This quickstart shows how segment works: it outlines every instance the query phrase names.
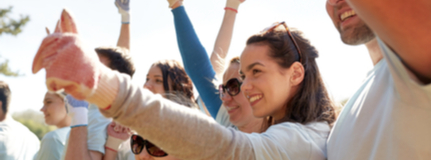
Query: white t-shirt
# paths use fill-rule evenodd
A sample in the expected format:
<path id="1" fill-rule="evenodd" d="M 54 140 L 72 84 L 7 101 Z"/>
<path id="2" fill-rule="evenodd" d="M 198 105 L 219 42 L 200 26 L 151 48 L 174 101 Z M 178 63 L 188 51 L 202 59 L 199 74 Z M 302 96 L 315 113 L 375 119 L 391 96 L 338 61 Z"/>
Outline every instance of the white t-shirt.
<path id="1" fill-rule="evenodd" d="M 7 115 L 4 121 L 0 122 L 0 160 L 33 160 L 38 151 L 40 146 L 40 142 L 36 135 L 30 131 L 27 127 L 16 121 L 10 116 Z"/>
<path id="2" fill-rule="evenodd" d="M 308 123 L 306 126 L 299 123 L 284 122 L 282 123 L 270 126 L 267 131 L 261 134 L 257 133 L 247 134 L 253 146 L 256 160 L 322 160 L 326 159 L 326 149 L 325 151 L 326 140 L 330 131 L 330 127 L 327 122 L 318 122 Z"/>
<path id="3" fill-rule="evenodd" d="M 39 151 L 35 159 L 38 160 L 58 160 L 60 159 L 66 144 L 68 134 L 70 130 L 70 129 L 69 125 L 68 127 L 64 127 L 47 133 L 45 135 L 42 139 L 41 142 L 41 146 Z"/>
<path id="4" fill-rule="evenodd" d="M 97 106 L 93 104 L 89 104 L 88 111 L 88 124 L 87 128 L 88 130 L 87 142 L 88 150 L 100 152 L 100 153 L 105 154 L 105 146 L 104 148 L 107 138 L 107 127 L 112 120 L 109 118 L 104 117 L 100 112 Z M 62 160 L 66 159 L 65 158 L 66 153 L 67 149 L 67 144 L 62 155 Z M 68 139 L 69 139 L 69 134 L 67 135 Z"/>
<path id="5" fill-rule="evenodd" d="M 333 128 L 327 143 L 328 158 L 334 160 L 359 159 L 359 160 L 370 159 L 431 159 L 431 86 L 418 83 L 410 74 L 409 70 L 403 65 L 399 57 L 380 40 L 378 39 L 384 57 L 374 68 L 369 74 L 361 88 L 352 96 L 345 106 Z"/>
<path id="6" fill-rule="evenodd" d="M 107 132 L 107 126 L 113 121 L 111 120 L 113 119 L 104 117 L 100 112 L 97 106 L 93 104 L 90 104 L 88 109 L 88 149 L 94 151 L 98 151 L 102 153 L 103 154 L 105 154 L 105 144 L 108 137 Z"/>

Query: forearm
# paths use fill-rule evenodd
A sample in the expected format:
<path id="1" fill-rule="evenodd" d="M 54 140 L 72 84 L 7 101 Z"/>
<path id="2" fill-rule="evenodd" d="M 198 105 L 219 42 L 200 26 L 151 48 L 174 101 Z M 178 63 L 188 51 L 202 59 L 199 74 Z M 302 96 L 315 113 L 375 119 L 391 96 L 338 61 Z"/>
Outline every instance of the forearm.
<path id="1" fill-rule="evenodd" d="M 65 160 L 78 160 L 76 159 L 83 160 L 90 160 L 92 159 L 88 151 L 87 142 L 87 127 L 82 126 L 80 127 L 75 127 L 70 130 L 70 132 L 68 144 L 66 153 Z"/>
<path id="2" fill-rule="evenodd" d="M 200 42 L 194 30 L 191 22 L 183 6 L 177 8 L 172 10 L 174 17 L 176 31 L 178 44 L 179 48 L 182 58 L 185 69 L 188 75 L 192 80 L 200 95 L 202 99 L 209 111 L 211 115 L 215 118 L 220 106 L 222 103 L 220 99 L 219 100 L 218 90 L 214 83 L 215 81 L 215 76 L 216 76 L 206 51 Z"/>
<path id="3" fill-rule="evenodd" d="M 111 151 L 113 150 L 106 149 L 105 154 L 103 157 L 103 160 L 116 160 L 117 152 L 115 151 Z"/>
<path id="4" fill-rule="evenodd" d="M 169 154 L 181 159 L 253 159 L 253 151 L 252 146 L 245 134 L 240 132 L 237 132 L 232 129 L 228 129 L 218 124 L 212 119 L 196 110 L 191 109 L 165 99 L 159 95 L 155 95 L 141 87 L 132 85 L 130 80 L 125 76 L 120 76 L 120 86 L 116 99 L 108 110 L 101 110 L 102 114 L 109 117 L 113 117 L 116 121 L 136 131 L 141 135 L 156 145 L 162 148 Z"/>
<path id="5" fill-rule="evenodd" d="M 122 24 L 121 27 L 120 35 L 118 41 L 117 45 L 118 47 L 122 47 L 127 49 L 130 50 L 130 24 Z"/>
<path id="6" fill-rule="evenodd" d="M 221 27 L 216 40 L 212 55 L 211 56 L 210 60 L 213 67 L 213 68 L 218 76 L 218 78 L 221 78 L 223 74 L 225 66 L 225 59 L 228 52 L 232 37 L 233 31 L 236 15 L 237 13 L 231 10 L 226 10 L 225 13 Z"/>

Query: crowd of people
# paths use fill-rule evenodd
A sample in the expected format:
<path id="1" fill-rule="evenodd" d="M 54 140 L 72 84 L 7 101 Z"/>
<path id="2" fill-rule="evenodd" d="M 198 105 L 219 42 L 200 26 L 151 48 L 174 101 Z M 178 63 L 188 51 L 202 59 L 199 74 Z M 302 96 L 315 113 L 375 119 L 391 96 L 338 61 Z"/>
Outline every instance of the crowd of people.
<path id="1" fill-rule="evenodd" d="M 249 37 L 241 56 L 226 60 L 239 7 L 245 0 L 227 0 L 222 24 L 210 57 L 201 43 L 189 18 L 182 0 L 168 0 L 173 16 L 177 40 L 183 64 L 175 60 L 160 60 L 151 65 L 143 87 L 130 83 L 136 68 L 130 55 L 130 0 L 116 0 L 115 4 L 122 18 L 121 29 L 117 47 L 99 47 L 93 51 L 87 50 L 77 31 L 78 27 L 68 10 L 63 10 L 55 30 L 44 39 L 34 59 L 32 71 L 36 73 L 44 67 L 46 71 L 46 85 L 49 91 L 45 95 L 41 111 L 45 116 L 45 123 L 59 128 L 46 134 L 41 141 L 25 127 L 11 118 L 8 112 L 11 92 L 6 82 L 0 81 L 0 160 L 27 159 L 47 160 L 54 159 L 80 159 L 84 160 L 131 159 L 237 159 L 314 159 L 344 160 L 349 159 L 431 159 L 431 103 L 430 84 L 431 80 L 430 1 L 416 1 L 408 2 L 385 0 L 327 0 L 325 7 L 343 42 L 348 45 L 366 45 L 374 67 L 365 78 L 364 82 L 339 113 L 324 84 L 316 59 L 319 55 L 317 50 L 300 30 L 288 26 L 289 22 L 277 22 Z M 199 97 L 195 99 L 193 87 L 199 92 Z"/>

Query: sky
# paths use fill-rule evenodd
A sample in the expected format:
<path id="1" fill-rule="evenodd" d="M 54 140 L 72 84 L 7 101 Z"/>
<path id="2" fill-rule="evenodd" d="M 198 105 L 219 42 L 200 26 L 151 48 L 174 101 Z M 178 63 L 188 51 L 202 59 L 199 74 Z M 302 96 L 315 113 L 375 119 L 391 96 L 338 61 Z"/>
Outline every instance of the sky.
<path id="1" fill-rule="evenodd" d="M 116 46 L 120 31 L 121 17 L 114 4 L 114 0 L 76 0 L 72 1 L 60 0 L 0 0 L 0 8 L 13 7 L 11 18 L 17 18 L 21 15 L 30 15 L 30 22 L 23 28 L 23 32 L 16 36 L 6 34 L 0 35 L 0 63 L 8 59 L 10 67 L 13 71 L 18 71 L 23 75 L 18 77 L 6 77 L 0 74 L 0 80 L 5 81 L 10 85 L 12 96 L 10 112 L 18 112 L 30 109 L 39 111 L 42 106 L 43 98 L 47 90 L 45 84 L 45 70 L 40 71 L 36 74 L 32 74 L 31 69 L 34 57 L 44 37 L 46 37 L 45 26 L 53 31 L 56 23 L 59 18 L 63 8 L 67 8 L 72 14 L 76 21 L 79 33 L 87 47 L 94 48 L 102 46 Z M 274 22 L 285 21 L 288 26 L 301 30 L 304 34 L 318 50 L 320 56 L 317 61 L 321 74 L 330 93 L 336 101 L 341 101 L 350 97 L 360 86 L 367 73 L 373 66 L 365 46 L 349 46 L 342 43 L 339 36 L 325 9 L 326 0 L 246 0 L 240 7 L 236 20 L 231 45 L 227 56 L 227 60 L 240 55 L 244 49 L 247 38 L 269 26 Z M 138 85 L 143 86 L 147 72 L 152 63 L 164 59 L 174 59 L 182 62 L 177 44 L 172 13 L 166 0 L 131 0 L 130 4 L 131 24 L 131 55 L 135 63 L 136 71 L 132 81 Z M 184 5 L 202 44 L 210 55 L 223 18 L 226 0 L 185 0 Z"/>

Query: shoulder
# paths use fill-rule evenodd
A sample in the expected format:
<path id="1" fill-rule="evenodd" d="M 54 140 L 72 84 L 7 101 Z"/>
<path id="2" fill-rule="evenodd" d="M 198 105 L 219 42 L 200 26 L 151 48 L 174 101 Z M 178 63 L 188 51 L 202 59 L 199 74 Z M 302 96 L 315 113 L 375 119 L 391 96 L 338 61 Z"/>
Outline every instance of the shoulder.
<path id="1" fill-rule="evenodd" d="M 62 128 L 46 133 L 42 139 L 42 142 L 54 140 L 62 143 L 65 143 L 67 136 L 68 132 L 70 131 L 70 127 L 66 127 Z"/>
<path id="2" fill-rule="evenodd" d="M 330 128 L 328 124 L 324 122 L 315 122 L 304 125 L 299 123 L 286 122 L 270 126 L 267 131 L 261 134 L 254 133 L 247 135 L 252 144 L 254 148 L 255 154 L 257 159 L 267 159 L 271 157 L 270 159 L 311 159 L 309 158 L 323 159 L 325 158 L 324 154 L 325 150 L 325 143 L 328 135 L 330 131 Z M 274 155 L 280 155 L 275 157 Z"/>

